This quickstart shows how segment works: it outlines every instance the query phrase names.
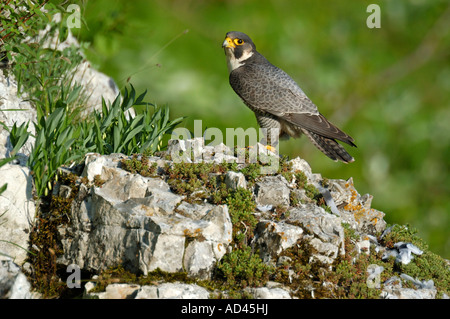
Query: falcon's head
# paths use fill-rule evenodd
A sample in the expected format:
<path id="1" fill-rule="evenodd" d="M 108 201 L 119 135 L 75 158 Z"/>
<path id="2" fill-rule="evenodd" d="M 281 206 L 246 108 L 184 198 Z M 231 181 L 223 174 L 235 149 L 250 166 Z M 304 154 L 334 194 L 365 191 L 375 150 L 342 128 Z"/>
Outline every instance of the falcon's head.
<path id="1" fill-rule="evenodd" d="M 225 51 L 227 57 L 228 67 L 230 73 L 237 68 L 245 64 L 245 61 L 249 58 L 256 52 L 256 48 L 253 42 L 250 37 L 245 34 L 241 32 L 235 31 L 231 31 L 226 34 L 226 37 L 222 45 Z"/>

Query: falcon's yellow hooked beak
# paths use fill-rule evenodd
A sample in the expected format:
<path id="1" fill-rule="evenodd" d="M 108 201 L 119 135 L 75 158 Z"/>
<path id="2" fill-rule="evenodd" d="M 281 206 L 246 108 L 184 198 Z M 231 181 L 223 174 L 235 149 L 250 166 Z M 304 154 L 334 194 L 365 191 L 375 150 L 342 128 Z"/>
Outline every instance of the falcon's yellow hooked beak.
<path id="1" fill-rule="evenodd" d="M 222 48 L 235 48 L 236 46 L 231 38 L 227 37 L 226 37 L 222 45 Z"/>

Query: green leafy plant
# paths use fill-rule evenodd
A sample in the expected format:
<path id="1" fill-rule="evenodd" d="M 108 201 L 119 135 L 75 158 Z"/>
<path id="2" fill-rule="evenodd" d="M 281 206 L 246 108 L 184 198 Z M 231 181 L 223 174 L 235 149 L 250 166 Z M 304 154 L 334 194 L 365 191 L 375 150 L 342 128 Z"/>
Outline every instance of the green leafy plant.
<path id="1" fill-rule="evenodd" d="M 9 131 L 10 135 L 10 140 L 12 146 L 13 144 L 13 149 L 10 153 L 11 157 L 13 158 L 26 142 L 27 141 L 29 136 L 30 136 L 30 132 L 28 132 L 29 122 L 23 122 L 22 124 L 18 126 L 15 122 L 10 130 L 8 127 L 2 123 L 7 131 Z"/>
<path id="2" fill-rule="evenodd" d="M 227 204 L 230 205 L 232 222 L 236 223 L 243 220 L 248 220 L 247 215 L 251 215 L 254 211 L 256 207 L 256 205 L 252 198 L 252 191 L 243 188 L 239 188 L 236 190 L 231 192 L 227 198 Z"/>
<path id="3" fill-rule="evenodd" d="M 133 154 L 132 158 L 130 159 L 125 159 L 121 160 L 121 168 L 131 172 L 131 173 L 135 174 L 137 173 L 145 177 L 148 177 L 156 175 L 157 168 L 157 164 L 153 162 L 150 166 L 147 156 L 143 155 L 139 157 L 137 154 Z"/>
<path id="4" fill-rule="evenodd" d="M 7 0 L 2 2 L 2 5 L 0 9 L 0 13 L 2 14 L 2 19 L 0 22 L 0 30 L 1 40 L 5 41 L 8 39 L 20 37 L 25 33 L 33 29 L 36 24 L 36 16 L 49 19 L 48 16 L 40 9 L 50 1 L 46 0 L 28 1 L 14 0 Z"/>
<path id="5" fill-rule="evenodd" d="M 169 121 L 169 111 L 168 107 L 157 107 L 154 105 L 143 101 L 146 91 L 141 94 L 136 98 L 136 93 L 134 88 L 131 84 L 131 90 L 125 89 L 123 97 L 119 95 L 109 107 L 107 107 L 105 101 L 102 102 L 102 112 L 94 111 L 93 118 L 93 132 L 89 122 L 82 124 L 82 130 L 86 137 L 84 146 L 88 149 L 97 151 L 102 154 L 119 153 L 130 155 L 134 153 L 142 153 L 151 154 L 161 149 L 162 145 L 162 139 L 164 135 L 171 132 L 184 118 L 179 118 Z M 145 106 L 145 109 L 139 114 L 133 117 L 127 112 L 134 106 Z"/>
<path id="6" fill-rule="evenodd" d="M 57 101 L 58 107 L 49 115 L 41 118 L 39 122 L 35 124 L 37 134 L 35 144 L 28 160 L 28 166 L 31 168 L 38 196 L 47 195 L 49 190 L 51 190 L 53 178 L 56 178 L 57 169 L 63 165 L 70 162 L 81 158 L 82 154 L 76 150 L 71 149 L 76 139 L 76 129 L 66 111 L 67 104 L 59 100 Z"/>
<path id="7" fill-rule="evenodd" d="M 25 143 L 28 138 L 30 134 L 27 130 L 28 128 L 28 123 L 23 123 L 18 127 L 15 122 L 13 126 L 10 131 L 9 129 L 4 123 L 0 122 L 0 123 L 6 130 L 10 132 L 10 136 L 11 144 L 14 146 L 12 151 L 10 153 L 11 156 L 9 158 L 1 159 L 0 162 L 0 167 L 14 160 L 15 159 L 15 155 Z M 7 184 L 0 185 L 0 195 L 7 189 Z"/>
<path id="8" fill-rule="evenodd" d="M 71 46 L 61 51 L 56 50 L 56 46 L 67 38 L 68 30 L 64 18 L 66 14 L 62 8 L 58 8 L 47 0 L 29 1 L 10 0 L 2 2 L 0 9 L 1 18 L 0 23 L 0 50 L 5 74 L 12 73 L 17 82 L 18 94 L 26 93 L 26 97 L 37 110 L 37 120 L 34 124 L 36 129 L 36 142 L 28 162 L 34 176 L 38 194 L 43 195 L 51 185 L 50 181 L 55 176 L 56 166 L 76 157 L 69 148 L 74 139 L 74 129 L 71 122 L 73 118 L 68 113 L 69 107 L 76 110 L 75 98 L 82 98 L 81 87 L 74 85 L 73 80 L 74 72 L 70 72 L 83 60 L 78 48 Z M 10 133 L 10 140 L 13 146 L 10 159 L 4 161 L 14 160 L 14 156 L 27 140 L 30 135 L 28 131 L 29 123 L 24 123 L 18 127 L 15 123 L 10 130 L 6 128 Z M 59 22 L 53 19 L 56 13 L 62 14 Z"/>
<path id="9" fill-rule="evenodd" d="M 79 65 L 83 58 L 78 47 L 72 45 L 59 50 L 57 46 L 67 38 L 69 31 L 65 21 L 68 14 L 63 7 L 58 7 L 46 0 L 30 2 L 30 1 L 9 0 L 1 4 L 0 11 L 2 18 L 0 25 L 0 56 L 3 60 L 1 64 L 9 66 L 3 70 L 7 73 L 12 72 L 17 82 L 18 94 L 26 96 L 36 109 L 39 123 L 41 117 L 53 112 L 56 105 L 52 101 L 59 98 L 68 102 L 71 112 L 79 113 L 87 95 L 75 93 L 78 99 L 77 104 L 70 100 L 69 93 L 82 89 L 79 85 L 72 91 L 72 86 L 76 85 L 73 80 L 75 74 L 74 69 Z M 60 15 L 61 19 L 54 19 L 56 14 Z M 85 43 L 80 43 L 81 48 L 85 47 Z"/>
<path id="10" fill-rule="evenodd" d="M 34 125 L 36 130 L 36 139 L 35 144 L 28 160 L 28 165 L 32 170 L 38 196 L 47 195 L 52 186 L 53 179 L 57 178 L 57 168 L 81 158 L 88 152 L 97 152 L 101 154 L 106 154 L 122 152 L 128 155 L 138 152 L 152 153 L 161 149 L 163 136 L 171 131 L 183 118 L 180 118 L 170 121 L 168 108 L 157 108 L 147 103 L 147 109 L 142 113 L 134 117 L 125 113 L 132 107 L 144 104 L 143 100 L 146 92 L 136 97 L 135 89 L 131 86 L 131 91 L 126 90 L 121 104 L 119 94 L 110 107 L 103 101 L 103 112 L 94 111 L 94 121 L 87 121 L 77 122 L 75 112 L 69 113 L 69 104 L 75 100 L 80 91 L 79 87 L 75 86 L 66 94 L 61 94 L 60 100 L 52 101 L 51 108 L 52 112 L 48 115 L 43 114 Z M 29 135 L 27 131 L 28 123 L 25 123 L 18 127 L 14 125 L 10 132 L 11 142 L 16 152 L 25 143 Z M 155 112 L 151 112 L 152 108 L 156 108 Z"/>
<path id="11" fill-rule="evenodd" d="M 29 122 L 25 122 L 18 126 L 15 122 L 10 132 L 11 144 L 16 146 L 14 146 L 14 148 L 11 153 L 16 154 L 19 149 L 24 145 L 30 134 L 28 131 Z"/>

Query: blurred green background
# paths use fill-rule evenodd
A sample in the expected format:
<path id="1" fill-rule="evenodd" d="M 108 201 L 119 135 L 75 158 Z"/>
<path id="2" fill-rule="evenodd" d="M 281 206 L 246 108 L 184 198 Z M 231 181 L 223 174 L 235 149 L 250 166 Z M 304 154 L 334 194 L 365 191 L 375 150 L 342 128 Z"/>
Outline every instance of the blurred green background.
<path id="1" fill-rule="evenodd" d="M 281 142 L 280 152 L 291 157 L 301 156 L 311 164 L 313 171 L 327 178 L 346 179 L 352 177 L 360 194 L 370 193 L 374 196 L 372 207 L 385 212 L 387 223 L 408 224 L 419 230 L 419 235 L 428 241 L 431 250 L 450 259 L 450 177 L 450 9 L 448 1 L 417 0 L 413 1 L 376 1 L 381 9 L 381 29 L 369 29 L 366 24 L 368 5 L 373 1 L 295 1 L 277 0 L 269 1 L 235 0 L 231 1 L 147 0 L 82 0 L 82 16 L 85 22 L 80 29 L 71 29 L 74 34 L 91 45 L 86 54 L 94 67 L 114 78 L 122 89 L 129 79 L 139 93 L 148 88 L 148 98 L 152 103 L 169 105 L 172 117 L 187 116 L 183 125 L 193 131 L 194 119 L 203 119 L 203 127 L 217 127 L 225 131 L 225 127 L 257 127 L 254 115 L 239 99 L 229 85 L 225 56 L 221 45 L 227 31 L 237 30 L 247 33 L 254 41 L 259 52 L 294 78 L 327 118 L 355 138 L 358 148 L 347 148 L 357 161 L 348 165 L 331 161 L 321 153 L 305 138 Z"/>

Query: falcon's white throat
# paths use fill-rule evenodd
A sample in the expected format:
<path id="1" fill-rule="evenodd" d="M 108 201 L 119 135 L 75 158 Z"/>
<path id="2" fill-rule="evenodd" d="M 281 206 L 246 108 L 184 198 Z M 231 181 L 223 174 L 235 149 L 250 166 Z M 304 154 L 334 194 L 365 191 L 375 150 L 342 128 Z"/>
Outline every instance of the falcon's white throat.
<path id="1" fill-rule="evenodd" d="M 226 48 L 227 64 L 229 73 L 238 68 L 244 64 L 243 61 L 247 60 L 249 58 L 253 55 L 253 51 L 244 51 L 241 57 L 238 59 L 235 58 L 234 53 L 232 49 L 228 48 L 227 50 Z"/>

